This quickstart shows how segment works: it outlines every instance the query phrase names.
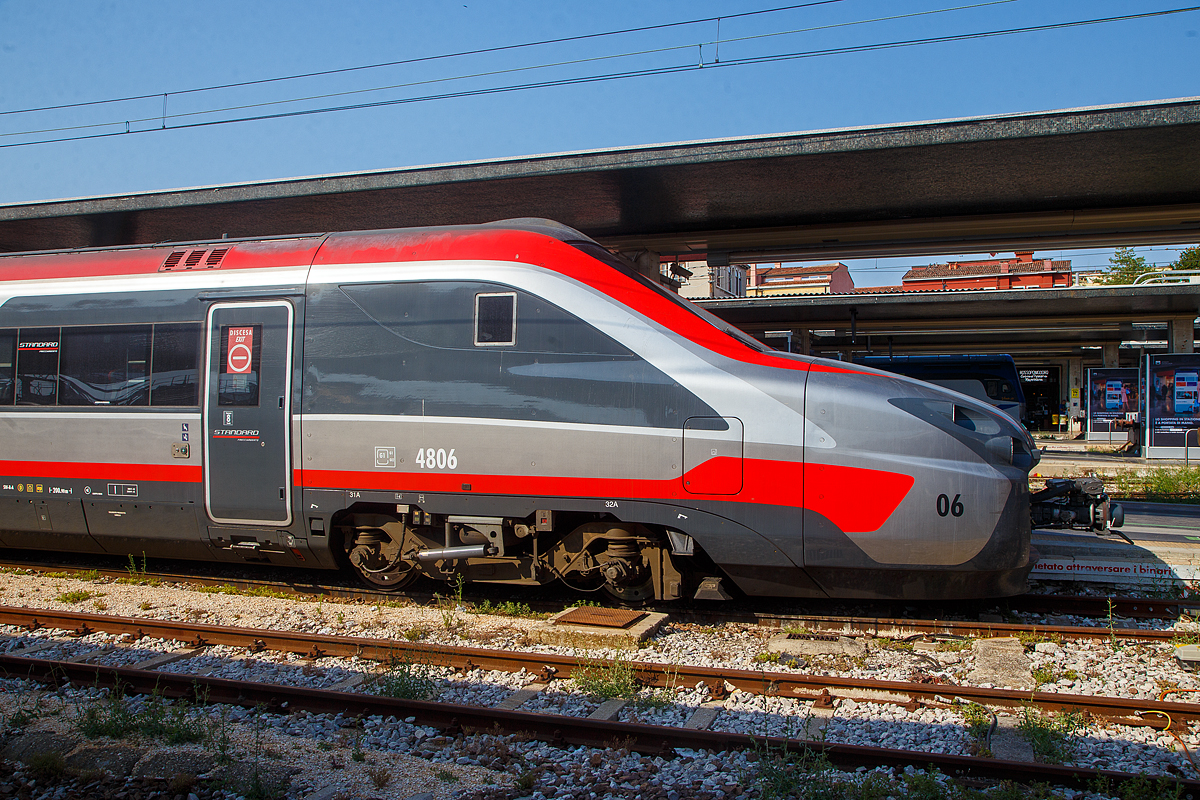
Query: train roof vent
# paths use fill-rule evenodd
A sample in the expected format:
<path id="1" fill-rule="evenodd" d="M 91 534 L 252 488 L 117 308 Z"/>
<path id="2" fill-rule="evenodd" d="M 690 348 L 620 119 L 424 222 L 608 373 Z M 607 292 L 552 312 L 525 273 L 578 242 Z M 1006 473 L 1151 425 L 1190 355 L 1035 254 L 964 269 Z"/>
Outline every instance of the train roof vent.
<path id="1" fill-rule="evenodd" d="M 160 268 L 159 272 L 171 271 L 177 268 L 177 266 L 182 259 L 186 252 L 187 251 L 175 251 L 168 255 L 166 259 Z"/>
<path id="2" fill-rule="evenodd" d="M 214 269 L 219 267 L 223 259 L 230 249 L 230 247 L 211 249 L 201 248 L 189 250 L 173 251 L 166 259 L 158 271 L 162 272 L 198 269 Z"/>

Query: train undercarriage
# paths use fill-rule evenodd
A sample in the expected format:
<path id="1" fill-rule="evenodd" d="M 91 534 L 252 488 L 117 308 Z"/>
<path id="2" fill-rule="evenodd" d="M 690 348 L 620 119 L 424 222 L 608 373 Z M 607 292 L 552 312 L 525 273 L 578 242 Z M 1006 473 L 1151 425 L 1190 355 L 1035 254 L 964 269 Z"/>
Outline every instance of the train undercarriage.
<path id="1" fill-rule="evenodd" d="M 691 538 L 676 531 L 655 531 L 643 525 L 542 511 L 521 519 L 479 516 L 430 514 L 417 509 L 398 515 L 359 510 L 346 515 L 337 526 L 349 564 L 361 579 L 374 588 L 400 590 L 421 575 L 440 581 L 458 580 L 540 586 L 557 580 L 580 592 L 601 592 L 620 603 L 638 604 L 654 599 L 677 599 L 685 596 L 729 598 L 718 583 L 719 571 L 700 553 L 698 559 Z M 680 564 L 686 556 L 694 563 Z"/>
<path id="2" fill-rule="evenodd" d="M 694 599 L 730 599 L 722 573 L 689 535 L 679 531 L 602 518 L 592 514 L 539 511 L 522 518 L 427 513 L 413 506 L 401 511 L 355 507 L 335 522 L 346 560 L 360 579 L 377 590 L 401 590 L 421 575 L 433 580 L 542 585 L 558 581 L 579 592 L 600 592 L 619 602 L 635 605 L 653 600 Z M 1123 523 L 1122 507 L 1110 501 L 1099 478 L 1049 479 L 1046 488 L 1029 496 L 1031 529 L 1076 529 L 1112 536 Z"/>

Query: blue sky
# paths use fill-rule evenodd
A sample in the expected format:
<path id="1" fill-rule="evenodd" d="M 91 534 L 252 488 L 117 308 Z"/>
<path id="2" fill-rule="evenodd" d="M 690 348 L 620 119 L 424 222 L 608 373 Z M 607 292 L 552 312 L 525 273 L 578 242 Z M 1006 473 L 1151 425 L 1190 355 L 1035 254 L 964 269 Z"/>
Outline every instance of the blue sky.
<path id="1" fill-rule="evenodd" d="M 130 135 L 0 148 L 0 203 L 15 203 L 642 144 L 1142 101 L 1200 95 L 1200 12 L 957 42 L 740 65 L 741 59 L 1057 23 L 1185 7 L 1197 0 L 1011 0 L 982 4 L 968 0 L 841 0 L 771 13 L 740 15 L 794 4 L 782 0 L 707 2 L 539 2 L 232 2 L 0 0 L 0 113 L 0 145 L 123 131 L 129 120 Z M 384 105 L 375 108 L 182 129 L 179 125 L 334 106 L 375 103 L 644 70 L 678 70 L 664 74 Z M 713 17 L 715 21 L 449 58 L 435 56 Z M 396 61 L 406 64 L 212 91 L 184 90 Z M 855 262 L 859 284 L 896 282 L 902 271 L 865 270 L 875 262 Z M 26 109 L 145 95 L 144 99 L 30 113 Z"/>

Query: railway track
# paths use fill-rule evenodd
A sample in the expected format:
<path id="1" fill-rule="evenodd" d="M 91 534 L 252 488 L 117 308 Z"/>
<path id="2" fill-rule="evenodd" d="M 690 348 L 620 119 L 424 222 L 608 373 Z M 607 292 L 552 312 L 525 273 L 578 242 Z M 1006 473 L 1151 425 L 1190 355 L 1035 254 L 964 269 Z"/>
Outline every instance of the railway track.
<path id="1" fill-rule="evenodd" d="M 671 727 L 441 703 L 160 672 L 154 670 L 95 666 L 78 663 L 1 655 L 0 668 L 6 675 L 59 683 L 65 679 L 78 686 L 122 687 L 122 691 L 187 699 L 193 702 L 230 704 L 279 712 L 305 711 L 357 717 L 379 715 L 411 720 L 453 736 L 478 733 L 523 735 L 559 746 L 580 745 L 597 748 L 619 746 L 648 755 L 673 757 L 677 748 L 713 751 L 752 750 L 799 751 L 805 749 L 822 753 L 835 765 L 845 770 L 860 767 L 930 765 L 951 776 L 999 781 L 1044 782 L 1085 789 L 1095 778 L 1108 778 L 1116 785 L 1138 777 L 1128 773 L 943 754 L 826 743 L 792 738 L 763 737 L 682 727 Z M 1185 797 L 1200 797 L 1200 780 L 1176 780 Z"/>
<path id="2" fill-rule="evenodd" d="M 902 705 L 910 709 L 951 707 L 957 702 L 1012 708 L 1031 706 L 1050 711 L 1079 711 L 1127 726 L 1186 729 L 1187 722 L 1200 721 L 1200 704 L 988 688 L 960 685 L 868 680 L 772 670 L 744 670 L 632 661 L 626 663 L 644 686 L 666 688 L 706 683 L 713 698 L 720 699 L 735 691 L 791 698 L 830 708 L 837 698 Z M 96 632 L 179 641 L 191 649 L 221 644 L 256 651 L 288 652 L 311 657 L 357 657 L 386 663 L 419 662 L 466 671 L 477 669 L 532 673 L 545 682 L 570 677 L 580 670 L 594 670 L 600 662 L 552 654 L 430 644 L 397 640 L 243 628 L 65 611 L 0 607 L 0 623 L 34 630 L 53 627 L 81 637 Z"/>
<path id="3" fill-rule="evenodd" d="M 1125 619 L 1174 620 L 1183 617 L 1200 617 L 1200 599 L 1161 600 L 1133 597 L 1057 596 L 1027 594 L 998 601 L 1005 611 L 1061 616 L 1083 616 L 1097 619 L 1100 624 L 1089 626 L 1037 623 L 932 619 L 884 616 L 859 616 L 779 613 L 746 609 L 705 609 L 676 604 L 653 607 L 679 621 L 706 625 L 743 624 L 779 629 L 801 629 L 819 635 L 865 635 L 890 638 L 981 637 L 1025 635 L 1085 639 L 1168 642 L 1177 637 L 1176 631 L 1117 626 L 1116 621 Z M 134 578 L 140 581 L 189 584 L 211 587 L 226 587 L 239 592 L 271 591 L 303 598 L 317 598 L 369 604 L 404 599 L 421 604 L 435 603 L 439 597 L 433 592 L 384 593 L 368 589 L 310 580 L 316 576 L 306 573 L 304 581 L 205 575 L 189 573 L 132 571 L 125 569 L 66 566 L 60 563 L 25 560 L 0 560 L 0 568 L 18 569 L 99 577 L 112 580 Z M 573 598 L 565 597 L 557 602 L 527 602 L 534 610 L 546 613 L 558 611 Z"/>

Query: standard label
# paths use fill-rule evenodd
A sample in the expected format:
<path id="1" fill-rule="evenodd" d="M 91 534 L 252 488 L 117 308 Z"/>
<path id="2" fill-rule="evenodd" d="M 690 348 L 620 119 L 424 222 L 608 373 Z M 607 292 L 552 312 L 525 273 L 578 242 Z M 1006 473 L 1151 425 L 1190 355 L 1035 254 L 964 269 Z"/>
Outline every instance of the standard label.
<path id="1" fill-rule="evenodd" d="M 107 486 L 107 493 L 110 496 L 127 497 L 138 497 L 138 484 L 109 483 Z"/>

